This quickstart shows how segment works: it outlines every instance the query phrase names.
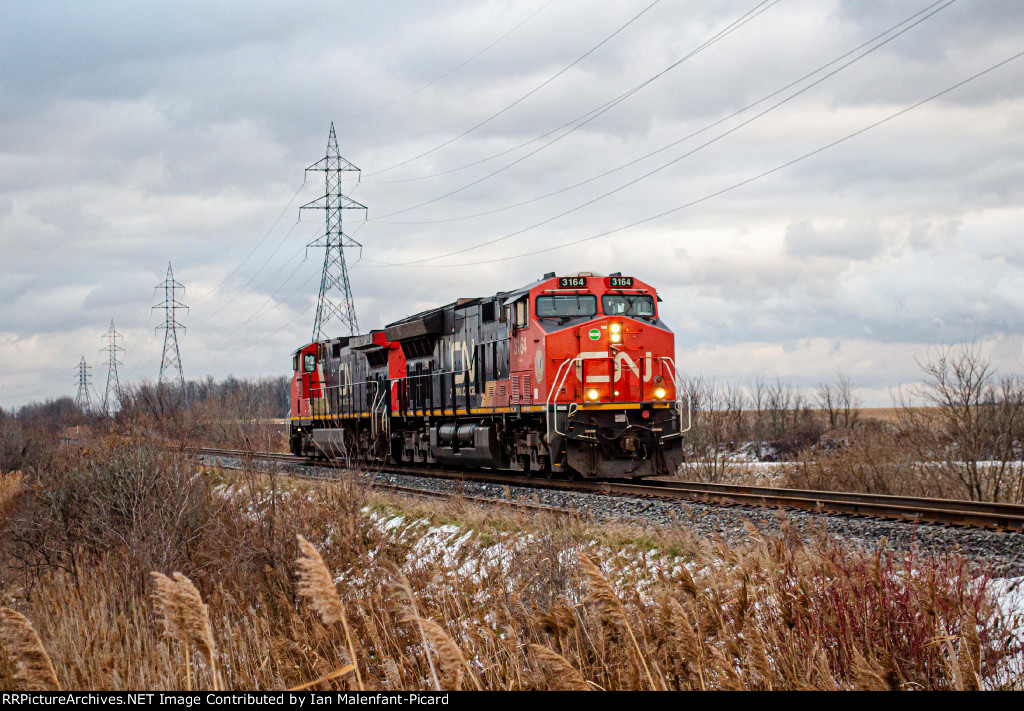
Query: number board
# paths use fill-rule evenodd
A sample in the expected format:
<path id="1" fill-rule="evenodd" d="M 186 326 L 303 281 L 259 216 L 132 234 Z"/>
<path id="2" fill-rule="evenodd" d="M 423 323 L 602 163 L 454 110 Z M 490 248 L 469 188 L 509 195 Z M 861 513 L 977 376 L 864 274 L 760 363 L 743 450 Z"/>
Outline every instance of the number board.
<path id="1" fill-rule="evenodd" d="M 634 279 L 631 277 L 614 276 L 608 278 L 608 286 L 614 288 L 632 288 L 634 284 Z"/>
<path id="2" fill-rule="evenodd" d="M 587 277 L 560 277 L 558 280 L 558 288 L 587 288 Z"/>

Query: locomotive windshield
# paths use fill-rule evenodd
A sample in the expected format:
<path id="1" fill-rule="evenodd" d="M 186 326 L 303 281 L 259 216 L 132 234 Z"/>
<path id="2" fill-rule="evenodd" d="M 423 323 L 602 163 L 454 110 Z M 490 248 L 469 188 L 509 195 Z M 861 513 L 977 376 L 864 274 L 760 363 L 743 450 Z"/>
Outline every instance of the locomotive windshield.
<path id="1" fill-rule="evenodd" d="M 647 295 L 619 294 L 607 294 L 602 297 L 602 307 L 606 315 L 640 316 L 653 317 L 655 313 L 653 298 Z"/>
<path id="2" fill-rule="evenodd" d="M 579 294 L 577 295 L 561 295 L 539 296 L 536 300 L 536 314 L 537 318 L 582 316 L 589 317 L 597 314 L 597 305 L 596 296 L 589 294 Z"/>

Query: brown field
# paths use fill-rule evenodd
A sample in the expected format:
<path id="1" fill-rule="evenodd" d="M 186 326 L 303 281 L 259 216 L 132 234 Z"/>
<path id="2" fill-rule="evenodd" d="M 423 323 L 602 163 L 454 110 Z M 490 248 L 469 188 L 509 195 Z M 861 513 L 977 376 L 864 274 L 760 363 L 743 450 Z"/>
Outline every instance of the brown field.
<path id="1" fill-rule="evenodd" d="M 194 459 L 154 447 L 154 441 L 251 449 L 283 449 L 282 425 L 274 421 L 287 382 L 214 382 L 193 383 L 188 408 L 162 390 L 144 387 L 126 393 L 115 420 L 86 416 L 62 401 L 0 418 L 0 688 L 126 689 L 1024 689 L 1024 610 L 1022 580 L 1004 580 L 952 553 L 933 556 L 887 550 L 865 551 L 811 530 L 766 534 L 749 526 L 745 543 L 730 545 L 696 536 L 683 526 L 594 525 L 586 520 L 484 508 L 459 500 L 425 504 L 352 485 L 297 483 L 269 471 L 201 472 Z M 750 481 L 795 487 L 1024 503 L 1024 377 L 996 375 L 973 346 L 942 350 L 922 363 L 923 381 L 895 408 L 860 409 L 846 377 L 807 395 L 781 379 L 742 386 L 698 378 L 686 382 L 697 414 L 683 445 L 688 479 Z M 58 448 L 59 432 L 81 426 L 74 442 Z"/>
<path id="2" fill-rule="evenodd" d="M 733 546 L 694 537 L 685 530 L 650 529 L 489 510 L 458 501 L 425 504 L 376 493 L 347 484 L 307 484 L 254 470 L 231 476 L 212 471 L 196 478 L 194 462 L 129 439 L 66 452 L 24 486 L 23 481 L 4 475 L 7 509 L 3 516 L 0 592 L 11 609 L 0 620 L 0 688 L 133 689 L 313 689 L 897 689 L 1022 688 L 1021 621 L 1002 610 L 999 583 L 954 555 L 935 557 L 858 552 L 822 535 L 805 544 L 796 535 L 765 536 L 751 527 L 746 544 Z"/>

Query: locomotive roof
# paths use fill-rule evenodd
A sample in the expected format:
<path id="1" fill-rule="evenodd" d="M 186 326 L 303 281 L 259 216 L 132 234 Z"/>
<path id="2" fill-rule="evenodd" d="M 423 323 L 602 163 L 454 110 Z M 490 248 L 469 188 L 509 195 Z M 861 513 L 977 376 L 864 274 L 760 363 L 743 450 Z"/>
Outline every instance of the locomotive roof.
<path id="1" fill-rule="evenodd" d="M 427 336 L 438 335 L 443 332 L 443 319 L 445 310 L 465 308 L 494 299 L 498 300 L 505 305 L 527 293 L 539 284 L 551 278 L 553 273 L 528 284 L 508 292 L 498 292 L 492 296 L 461 298 L 453 302 L 417 313 L 386 325 L 384 329 L 386 338 L 390 341 L 398 341 L 406 339 Z"/>

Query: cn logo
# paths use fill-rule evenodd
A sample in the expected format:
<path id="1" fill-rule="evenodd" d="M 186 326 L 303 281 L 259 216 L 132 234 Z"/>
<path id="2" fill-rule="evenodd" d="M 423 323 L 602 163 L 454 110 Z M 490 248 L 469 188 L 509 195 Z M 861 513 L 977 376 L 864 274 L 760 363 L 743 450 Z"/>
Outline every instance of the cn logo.
<path id="1" fill-rule="evenodd" d="M 632 372 L 637 379 L 640 379 L 640 368 L 627 353 L 621 352 L 616 354 L 614 361 L 615 363 L 615 382 L 619 381 L 624 371 L 626 369 Z M 652 360 L 651 353 L 647 352 L 643 358 L 644 366 L 643 382 L 649 382 L 652 377 Z M 623 365 L 626 366 L 624 370 Z"/>
<path id="2" fill-rule="evenodd" d="M 592 368 L 585 368 L 583 362 L 578 361 L 576 365 L 576 373 L 577 379 L 585 383 L 607 383 L 611 381 L 618 382 L 622 379 L 624 373 L 631 372 L 637 379 L 641 379 L 641 371 L 640 366 L 628 353 L 620 352 L 613 357 L 614 373 L 614 378 L 606 374 L 592 374 L 588 371 L 584 379 L 583 372 Z M 652 378 L 652 354 L 647 351 L 642 359 L 644 367 L 642 378 L 643 382 L 649 382 Z M 600 352 L 581 352 L 579 356 L 581 360 L 607 360 L 611 357 L 607 351 Z"/>

